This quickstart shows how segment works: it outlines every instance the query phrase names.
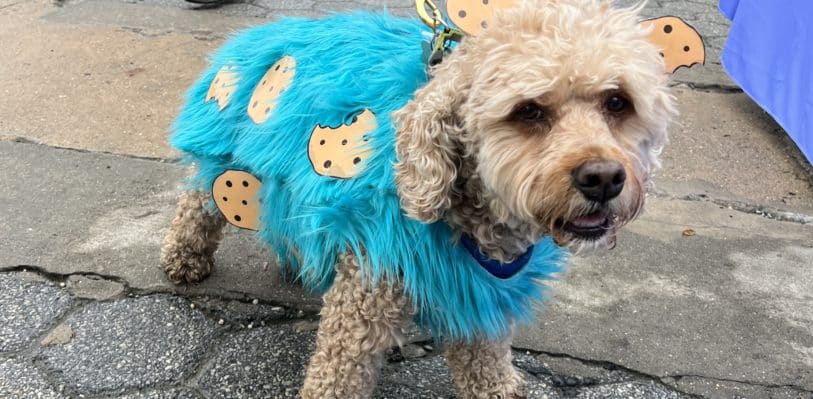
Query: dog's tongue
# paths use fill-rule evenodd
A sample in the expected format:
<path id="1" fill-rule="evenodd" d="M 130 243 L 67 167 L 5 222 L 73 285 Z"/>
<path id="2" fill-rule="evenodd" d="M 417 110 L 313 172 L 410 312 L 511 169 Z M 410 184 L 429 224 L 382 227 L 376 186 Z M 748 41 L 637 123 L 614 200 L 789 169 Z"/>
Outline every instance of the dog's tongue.
<path id="1" fill-rule="evenodd" d="M 596 212 L 589 214 L 580 216 L 575 219 L 571 223 L 578 227 L 596 227 L 602 225 L 606 219 L 606 216 L 601 212 Z"/>

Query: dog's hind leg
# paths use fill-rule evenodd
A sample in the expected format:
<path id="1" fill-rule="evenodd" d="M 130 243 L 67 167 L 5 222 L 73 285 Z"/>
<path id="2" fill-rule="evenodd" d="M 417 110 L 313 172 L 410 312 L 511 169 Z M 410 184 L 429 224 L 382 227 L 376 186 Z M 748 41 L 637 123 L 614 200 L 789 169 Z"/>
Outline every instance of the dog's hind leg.
<path id="1" fill-rule="evenodd" d="M 363 279 L 357 258 L 353 255 L 347 254 L 340 260 L 336 276 L 332 286 L 325 296 L 317 338 L 316 351 L 310 360 L 301 396 L 305 399 L 365 398 L 370 397 L 375 387 L 377 377 L 384 360 L 384 352 L 395 343 L 395 338 L 409 313 L 409 305 L 400 285 L 380 281 L 372 288 L 368 279 Z"/>
<path id="2" fill-rule="evenodd" d="M 445 353 L 459 397 L 467 399 L 487 399 L 496 398 L 509 399 L 524 398 L 523 376 L 512 366 L 511 339 L 508 337 L 500 341 L 496 342 L 479 339 L 472 343 L 455 343 L 448 346 Z"/>
<path id="3" fill-rule="evenodd" d="M 213 255 L 223 237 L 222 231 L 226 221 L 221 214 L 216 210 L 210 212 L 206 209 L 210 199 L 209 194 L 199 191 L 190 191 L 182 194 L 179 200 L 175 216 L 171 223 L 168 233 L 164 240 L 161 250 L 161 263 L 169 280 L 176 284 L 187 283 L 198 283 L 208 276 L 211 272 L 214 260 Z"/>

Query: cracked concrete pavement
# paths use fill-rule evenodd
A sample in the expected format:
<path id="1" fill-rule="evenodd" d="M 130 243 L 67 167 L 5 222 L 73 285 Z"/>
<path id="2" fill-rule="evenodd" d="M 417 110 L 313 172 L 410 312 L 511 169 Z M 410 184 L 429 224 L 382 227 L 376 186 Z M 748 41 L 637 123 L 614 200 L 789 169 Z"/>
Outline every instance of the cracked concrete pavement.
<path id="1" fill-rule="evenodd" d="M 0 398 L 295 398 L 304 375 L 304 368 L 315 339 L 316 314 L 257 300 L 230 300 L 206 296 L 183 296 L 125 290 L 118 297 L 103 301 L 81 299 L 65 278 L 33 268 L 21 268 L 16 271 L 0 273 L 0 291 L 10 298 L 0 297 L 0 311 L 14 320 L 22 320 L 13 329 L 1 330 L 3 340 L 15 339 L 26 344 L 0 349 Z M 649 376 L 553 354 L 527 350 L 515 350 L 516 363 L 526 376 L 530 397 L 567 398 L 630 397 L 689 398 Z M 387 362 L 375 398 L 453 398 L 453 389 L 445 364 L 425 335 L 412 331 L 406 344 L 387 353 Z M 61 328 L 70 332 L 65 343 L 47 344 L 44 338 Z M 32 320 L 26 318 L 28 312 L 50 313 L 53 318 Z M 14 303 L 13 298 L 27 296 L 26 310 Z"/>
<path id="2" fill-rule="evenodd" d="M 180 0 L 93 0 L 60 2 L 0 0 L 0 171 L 0 332 L 0 398 L 227 398 L 294 397 L 312 344 L 319 301 L 278 274 L 272 257 L 243 232 L 229 230 L 212 277 L 197 287 L 173 287 L 164 280 L 157 261 L 159 244 L 169 220 L 183 171 L 165 142 L 166 132 L 184 91 L 205 65 L 206 56 L 233 30 L 283 15 L 319 16 L 333 10 L 386 7 L 395 14 L 410 15 L 412 0 L 296 1 L 242 0 L 216 9 L 200 10 Z M 727 27 L 713 0 L 649 0 L 645 16 L 680 15 L 696 25 L 706 39 L 710 59 L 704 67 L 678 72 L 676 91 L 682 111 L 646 214 L 622 233 L 615 251 L 578 257 L 555 285 L 557 295 L 540 314 L 538 325 L 520 330 L 515 343 L 515 362 L 525 375 L 530 398 L 813 398 L 813 172 L 779 127 L 727 79 L 718 62 Z M 407 345 L 391 349 L 376 397 L 453 397 L 442 355 L 423 332 L 411 331 Z"/>

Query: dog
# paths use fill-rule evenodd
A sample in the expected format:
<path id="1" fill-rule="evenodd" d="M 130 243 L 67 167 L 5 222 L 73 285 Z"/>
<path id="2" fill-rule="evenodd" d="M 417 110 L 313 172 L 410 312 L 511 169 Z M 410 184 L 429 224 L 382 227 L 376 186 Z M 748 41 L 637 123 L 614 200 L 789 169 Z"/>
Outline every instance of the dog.
<path id="1" fill-rule="evenodd" d="M 253 230 L 308 287 L 325 294 L 315 352 L 310 360 L 301 394 L 305 398 L 351 398 L 371 396 L 385 351 L 399 341 L 401 325 L 412 317 L 442 341 L 458 394 L 465 398 L 517 398 L 523 396 L 523 378 L 511 364 L 511 332 L 515 325 L 532 320 L 545 294 L 544 281 L 560 270 L 571 250 L 614 247 L 617 230 L 640 215 L 676 110 L 659 48 L 648 41 L 648 29 L 639 24 L 638 9 L 619 8 L 599 0 L 520 0 L 473 25 L 483 28 L 463 38 L 437 65 L 428 67 L 424 42 L 431 33 L 420 21 L 367 12 L 337 14 L 320 20 L 286 19 L 236 35 L 212 57 L 211 66 L 190 90 L 170 140 L 196 168 L 163 244 L 160 259 L 171 282 L 195 284 L 209 275 L 225 223 Z M 484 14 L 459 10 L 457 19 Z"/>

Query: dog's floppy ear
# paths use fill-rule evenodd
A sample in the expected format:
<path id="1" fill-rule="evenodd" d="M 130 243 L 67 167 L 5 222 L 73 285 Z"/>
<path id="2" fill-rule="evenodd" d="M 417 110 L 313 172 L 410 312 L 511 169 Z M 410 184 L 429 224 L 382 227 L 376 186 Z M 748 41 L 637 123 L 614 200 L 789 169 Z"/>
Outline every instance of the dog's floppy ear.
<path id="1" fill-rule="evenodd" d="M 397 128 L 396 141 L 396 151 L 398 159 L 395 165 L 396 181 L 402 207 L 408 216 L 426 223 L 436 222 L 451 205 L 450 191 L 457 175 L 458 152 L 459 142 L 456 138 L 462 130 L 456 111 L 465 98 L 469 90 L 470 80 L 467 76 L 464 57 L 460 54 L 455 54 L 433 69 L 433 77 L 429 83 L 415 93 L 415 98 L 394 114 Z"/>

